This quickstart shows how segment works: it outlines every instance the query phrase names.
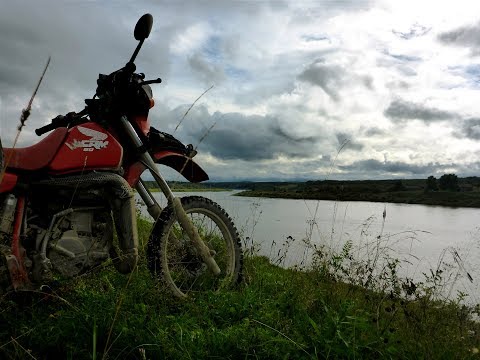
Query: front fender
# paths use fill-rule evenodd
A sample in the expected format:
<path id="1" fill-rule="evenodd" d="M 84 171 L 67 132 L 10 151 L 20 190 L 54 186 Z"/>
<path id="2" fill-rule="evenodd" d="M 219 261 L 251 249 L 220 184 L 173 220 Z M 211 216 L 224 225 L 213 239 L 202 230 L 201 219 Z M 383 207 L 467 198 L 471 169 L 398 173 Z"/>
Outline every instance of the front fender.
<path id="1" fill-rule="evenodd" d="M 152 127 L 151 127 L 148 136 L 149 150 L 156 163 L 168 166 L 174 169 L 184 176 L 188 181 L 196 183 L 208 180 L 209 178 L 205 171 L 191 159 L 196 152 L 192 149 L 191 145 L 186 146 L 172 135 L 160 131 Z"/>
<path id="2" fill-rule="evenodd" d="M 172 168 L 181 174 L 189 181 L 195 183 L 205 181 L 209 179 L 207 173 L 197 164 L 190 158 L 185 155 L 171 151 L 165 150 L 167 151 L 159 151 L 152 154 L 155 162 L 164 165 L 168 166 Z"/>

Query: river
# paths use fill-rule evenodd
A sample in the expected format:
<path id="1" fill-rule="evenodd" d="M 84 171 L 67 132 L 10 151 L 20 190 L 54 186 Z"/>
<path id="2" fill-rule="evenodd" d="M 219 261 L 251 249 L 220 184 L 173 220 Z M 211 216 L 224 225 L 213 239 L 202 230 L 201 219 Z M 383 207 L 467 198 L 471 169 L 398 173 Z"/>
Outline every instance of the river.
<path id="1" fill-rule="evenodd" d="M 283 266 L 310 266 L 312 261 L 313 247 L 325 246 L 339 253 L 348 240 L 352 245 L 351 253 L 357 258 L 372 258 L 380 253 L 401 260 L 399 275 L 421 281 L 425 278 L 424 273 L 428 274 L 439 267 L 443 270 L 442 280 L 453 279 L 445 285 L 446 296 L 453 297 L 460 291 L 469 294 L 470 302 L 480 303 L 480 229 L 478 223 L 479 209 L 403 204 L 360 202 L 346 202 L 307 200 L 275 199 L 233 196 L 235 192 L 219 192 L 177 193 L 178 196 L 197 195 L 207 197 L 221 205 L 230 215 L 235 223 L 247 248 L 251 249 L 253 243 L 257 252 L 268 257 Z M 154 193 L 164 207 L 165 203 L 161 193 Z M 473 278 L 473 283 L 468 280 L 467 271 Z"/>

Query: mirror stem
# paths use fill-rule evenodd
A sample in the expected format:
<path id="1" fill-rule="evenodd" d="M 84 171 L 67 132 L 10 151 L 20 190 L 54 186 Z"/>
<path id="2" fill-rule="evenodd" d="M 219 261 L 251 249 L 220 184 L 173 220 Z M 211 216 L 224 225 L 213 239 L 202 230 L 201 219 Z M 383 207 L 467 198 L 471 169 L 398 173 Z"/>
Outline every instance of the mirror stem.
<path id="1" fill-rule="evenodd" d="M 132 63 L 133 63 L 140 50 L 140 49 L 142 46 L 144 42 L 144 39 L 143 39 L 141 40 L 140 40 L 131 58 L 129 62 Z"/>

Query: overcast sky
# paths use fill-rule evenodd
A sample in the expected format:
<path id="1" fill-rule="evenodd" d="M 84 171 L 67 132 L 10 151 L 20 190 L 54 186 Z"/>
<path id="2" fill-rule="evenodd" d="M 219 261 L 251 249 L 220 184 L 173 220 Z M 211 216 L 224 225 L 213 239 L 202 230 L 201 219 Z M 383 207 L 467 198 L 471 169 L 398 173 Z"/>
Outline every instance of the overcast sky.
<path id="1" fill-rule="evenodd" d="M 198 147 L 197 160 L 214 180 L 267 180 L 421 178 L 454 172 L 461 176 L 480 175 L 480 1 L 348 1 L 229 1 L 217 0 L 183 1 L 14 1 L 0 0 L 0 133 L 5 146 L 12 144 L 21 109 L 26 105 L 49 55 L 52 61 L 34 104 L 32 114 L 20 138 L 20 146 L 27 146 L 39 141 L 33 130 L 45 124 L 55 115 L 84 108 L 83 100 L 94 95 L 98 73 L 109 73 L 126 64 L 136 45 L 132 33 L 137 19 L 146 12 L 154 16 L 153 28 L 136 61 L 137 69 L 151 78 L 161 77 L 164 83 L 152 86 L 156 104 L 149 114 L 152 126 L 172 134 L 188 107 L 210 86 L 215 85 L 197 103 L 174 134 L 180 140 Z"/>

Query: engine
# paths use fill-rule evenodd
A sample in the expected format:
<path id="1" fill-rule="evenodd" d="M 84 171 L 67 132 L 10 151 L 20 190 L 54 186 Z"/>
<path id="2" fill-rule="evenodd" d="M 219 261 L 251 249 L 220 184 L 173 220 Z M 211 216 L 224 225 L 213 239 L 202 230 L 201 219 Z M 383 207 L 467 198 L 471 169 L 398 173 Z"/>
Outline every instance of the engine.
<path id="1" fill-rule="evenodd" d="M 109 251 L 112 243 L 113 233 L 113 225 L 110 213 L 94 211 L 84 211 L 80 208 L 78 211 L 74 211 L 62 218 L 54 228 L 47 246 L 47 255 L 54 270 L 67 277 L 75 276 L 88 270 L 98 265 L 109 257 Z"/>
<path id="2" fill-rule="evenodd" d="M 42 191 L 38 190 L 31 196 L 27 214 L 27 239 L 23 242 L 27 250 L 27 255 L 33 262 L 32 274 L 33 280 L 38 282 L 48 280 L 51 271 L 66 277 L 71 277 L 81 274 L 98 265 L 108 258 L 113 238 L 113 222 L 109 205 L 98 190 L 88 190 L 80 191 L 75 194 L 68 190 L 58 190 L 54 193 L 49 191 Z"/>
<path id="3" fill-rule="evenodd" d="M 24 286 L 26 276 L 34 284 L 40 284 L 50 281 L 55 274 L 65 277 L 74 277 L 92 269 L 111 257 L 115 268 L 122 273 L 129 273 L 136 267 L 138 256 L 138 237 L 135 218 L 135 204 L 130 185 L 118 174 L 93 172 L 88 174 L 44 179 L 28 185 L 25 204 L 25 212 L 20 231 L 20 248 L 14 247 L 21 254 L 13 255 L 12 238 L 17 200 L 14 194 L 0 195 L 0 293 L 5 286 L 9 281 L 13 287 Z M 118 243 L 113 246 L 114 222 L 115 218 L 115 229 L 118 236 Z"/>

